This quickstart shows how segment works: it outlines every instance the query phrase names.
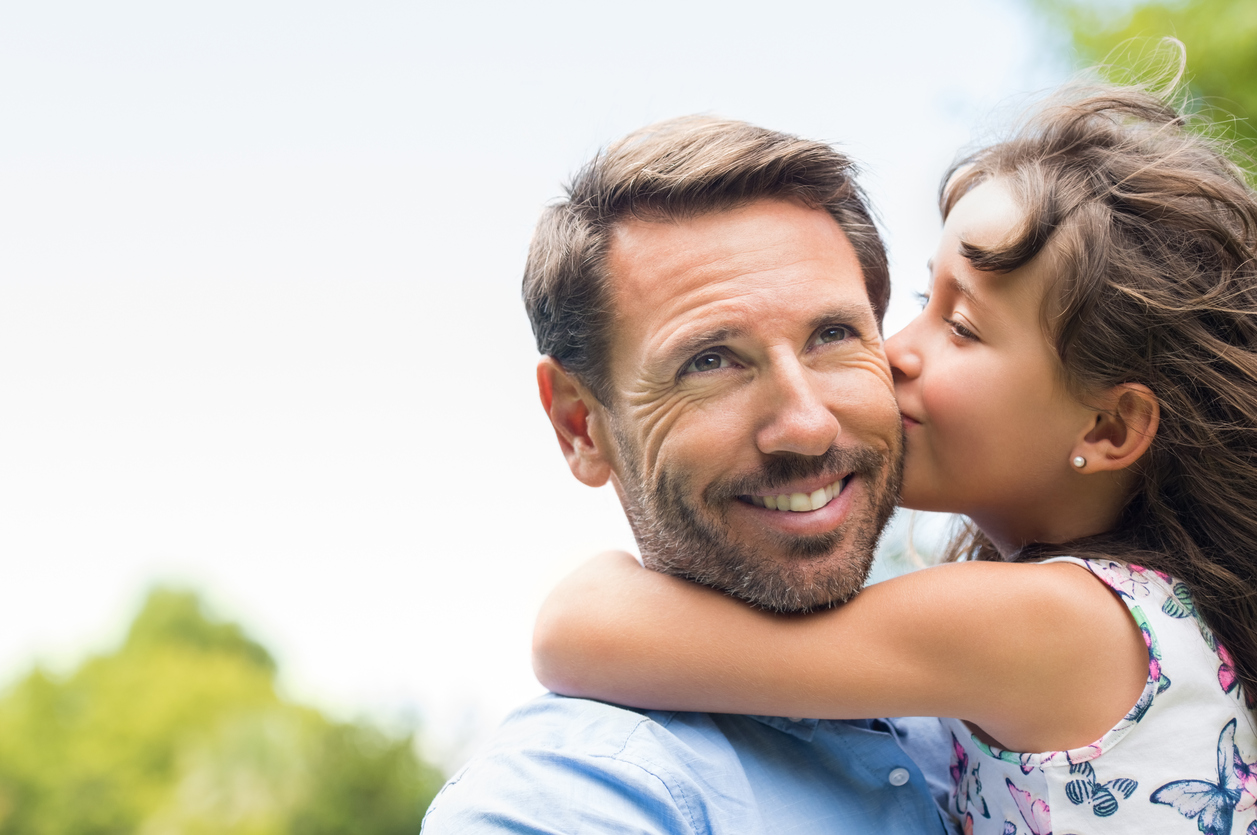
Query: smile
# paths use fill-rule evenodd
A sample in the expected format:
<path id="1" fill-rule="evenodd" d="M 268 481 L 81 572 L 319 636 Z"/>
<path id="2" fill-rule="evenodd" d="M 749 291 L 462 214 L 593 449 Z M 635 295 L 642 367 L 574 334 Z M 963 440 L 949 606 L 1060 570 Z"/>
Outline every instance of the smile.
<path id="1" fill-rule="evenodd" d="M 821 509 L 841 493 L 851 476 L 847 476 L 810 493 L 786 493 L 774 495 L 750 496 L 745 498 L 753 505 L 772 510 L 790 512 L 809 512 Z"/>

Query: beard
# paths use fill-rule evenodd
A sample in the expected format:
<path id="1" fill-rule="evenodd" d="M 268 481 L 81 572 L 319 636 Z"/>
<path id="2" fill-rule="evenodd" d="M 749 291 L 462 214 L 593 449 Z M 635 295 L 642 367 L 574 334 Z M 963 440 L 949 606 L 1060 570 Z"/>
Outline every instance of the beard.
<path id="1" fill-rule="evenodd" d="M 902 446 L 882 453 L 867 447 L 844 449 L 833 447 L 822 456 L 774 455 L 759 470 L 709 484 L 696 504 L 690 500 L 689 480 L 682 474 L 664 469 L 653 486 L 647 487 L 634 445 L 621 435 L 617 438 L 625 477 L 620 480 L 625 509 L 647 567 L 718 589 L 759 607 L 776 612 L 802 612 L 846 602 L 863 587 L 872 564 L 880 535 L 896 506 L 902 474 Z M 768 492 L 796 480 L 848 472 L 862 477 L 868 499 L 863 505 L 853 508 L 846 523 L 837 530 L 810 536 L 793 536 L 769 531 L 777 558 L 733 539 L 727 525 L 728 506 L 744 496 Z"/>

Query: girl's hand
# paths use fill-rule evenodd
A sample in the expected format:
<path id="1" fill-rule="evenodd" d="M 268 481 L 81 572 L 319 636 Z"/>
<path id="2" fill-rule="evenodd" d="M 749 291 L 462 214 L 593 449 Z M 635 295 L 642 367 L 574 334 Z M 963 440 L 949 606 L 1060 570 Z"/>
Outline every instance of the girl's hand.
<path id="1" fill-rule="evenodd" d="M 589 560 L 560 582 L 544 602 L 534 630 L 532 658 L 536 678 L 551 691 L 570 696 L 604 697 L 617 683 L 608 681 L 598 662 L 617 657 L 620 671 L 639 664 L 649 664 L 668 648 L 654 646 L 649 630 L 639 630 L 638 618 L 649 617 L 647 610 L 652 604 L 665 605 L 670 584 L 683 584 L 674 591 L 685 597 L 694 592 L 716 594 L 704 588 L 643 568 L 634 556 L 624 551 L 607 551 Z"/>

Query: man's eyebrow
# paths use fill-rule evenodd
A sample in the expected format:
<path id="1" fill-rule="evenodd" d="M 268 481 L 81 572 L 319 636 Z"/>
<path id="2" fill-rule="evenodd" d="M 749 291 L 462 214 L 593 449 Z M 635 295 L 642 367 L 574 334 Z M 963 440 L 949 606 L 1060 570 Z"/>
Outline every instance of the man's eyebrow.
<path id="1" fill-rule="evenodd" d="M 748 331 L 746 327 L 724 326 L 691 334 L 670 348 L 659 360 L 660 365 L 666 367 L 675 366 L 705 350 L 746 335 Z M 826 325 L 839 324 L 859 325 L 872 320 L 872 312 L 868 304 L 853 303 L 829 308 L 814 316 L 810 323 L 810 330 L 815 331 Z"/>
<path id="2" fill-rule="evenodd" d="M 811 328 L 814 332 L 825 325 L 840 324 L 846 324 L 857 325 L 872 320 L 873 316 L 871 308 L 868 304 L 853 303 L 828 309 L 813 318 L 811 324 Z"/>
<path id="3" fill-rule="evenodd" d="M 723 342 L 743 336 L 746 332 L 744 328 L 726 326 L 707 331 L 700 331 L 688 336 L 668 350 L 666 354 L 661 357 L 660 362 L 666 366 L 672 366 L 689 359 L 704 349 L 716 346 Z"/>

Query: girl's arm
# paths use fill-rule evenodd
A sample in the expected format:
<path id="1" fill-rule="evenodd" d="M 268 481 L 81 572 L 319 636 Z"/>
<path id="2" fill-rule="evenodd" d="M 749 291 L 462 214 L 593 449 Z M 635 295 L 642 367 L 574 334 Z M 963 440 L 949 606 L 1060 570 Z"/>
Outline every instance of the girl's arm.
<path id="1" fill-rule="evenodd" d="M 564 580 L 543 605 L 534 637 L 534 667 L 540 682 L 556 692 L 648 708 L 831 718 L 921 715 L 957 716 L 979 726 L 995 745 L 1014 751 L 1061 750 L 1091 744 L 1119 721 L 1137 701 L 1148 675 L 1147 648 L 1125 605 L 1087 571 L 1069 562 L 1042 565 L 971 562 L 942 565 L 871 586 L 844 605 L 808 615 L 775 615 L 758 610 L 708 588 L 641 568 L 630 555 L 617 551 L 597 557 Z"/>

